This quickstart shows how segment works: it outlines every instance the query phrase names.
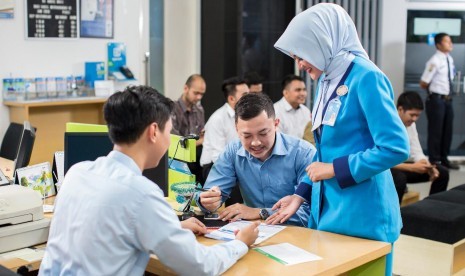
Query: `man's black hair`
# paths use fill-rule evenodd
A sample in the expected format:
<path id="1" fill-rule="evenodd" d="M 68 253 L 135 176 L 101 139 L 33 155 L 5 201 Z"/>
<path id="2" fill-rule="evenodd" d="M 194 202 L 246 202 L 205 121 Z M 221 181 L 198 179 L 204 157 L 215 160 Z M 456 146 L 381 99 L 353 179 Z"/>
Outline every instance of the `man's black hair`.
<path id="1" fill-rule="evenodd" d="M 397 108 L 402 107 L 405 111 L 414 109 L 423 110 L 424 108 L 423 102 L 420 96 L 417 92 L 412 91 L 409 91 L 402 93 L 399 97 L 397 101 Z"/>
<path id="2" fill-rule="evenodd" d="M 275 118 L 275 112 L 272 100 L 269 97 L 269 96 L 263 93 L 247 93 L 241 97 L 239 101 L 235 104 L 235 122 L 237 123 L 239 118 L 243 120 L 247 121 L 256 117 L 260 115 L 264 110 L 266 113 L 268 118 Z"/>
<path id="3" fill-rule="evenodd" d="M 236 92 L 236 87 L 237 85 L 246 84 L 245 80 L 241 78 L 237 77 L 233 77 L 228 79 L 227 79 L 223 82 L 222 86 L 222 90 L 225 98 L 227 102 L 228 95 L 229 96 L 235 96 Z"/>
<path id="4" fill-rule="evenodd" d="M 244 74 L 244 79 L 246 83 L 249 87 L 252 85 L 258 85 L 263 83 L 262 79 L 257 72 L 253 71 L 251 71 Z"/>
<path id="5" fill-rule="evenodd" d="M 299 76 L 292 74 L 288 74 L 290 75 L 286 75 L 282 81 L 281 86 L 282 84 L 282 89 L 285 90 L 288 85 L 293 81 L 297 80 L 298 81 L 304 82 L 304 79 Z"/>
<path id="6" fill-rule="evenodd" d="M 148 126 L 153 123 L 157 123 L 160 131 L 164 130 L 165 125 L 170 118 L 173 107 L 173 102 L 161 94 L 154 88 L 147 86 L 129 86 L 124 91 L 113 94 L 107 101 L 104 106 L 104 117 L 108 125 L 110 138 L 114 144 L 132 144 L 137 141 Z"/>
<path id="7" fill-rule="evenodd" d="M 434 39 L 436 47 L 437 47 L 438 44 L 442 44 L 441 43 L 444 37 L 449 36 L 447 33 L 439 33 L 435 35 Z"/>

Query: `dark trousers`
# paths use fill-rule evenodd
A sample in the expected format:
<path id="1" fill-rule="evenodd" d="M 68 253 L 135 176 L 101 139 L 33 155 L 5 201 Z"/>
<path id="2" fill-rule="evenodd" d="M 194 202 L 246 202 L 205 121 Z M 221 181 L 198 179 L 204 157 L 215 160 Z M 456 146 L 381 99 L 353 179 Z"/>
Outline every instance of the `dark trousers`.
<path id="1" fill-rule="evenodd" d="M 188 166 L 192 174 L 194 174 L 196 177 L 196 182 L 201 183 L 203 187 L 203 183 L 204 184 L 206 178 L 203 178 L 203 170 L 199 162 L 203 147 L 201 146 L 203 145 L 200 145 L 196 147 L 196 161 L 191 163 L 187 163 Z"/>
<path id="2" fill-rule="evenodd" d="M 452 100 L 435 93 L 431 93 L 427 98 L 425 104 L 428 123 L 428 132 L 427 143 L 429 159 L 431 163 L 443 162 L 447 164 L 447 156 L 449 155 L 452 138 L 453 124 L 453 118 L 454 116 L 452 104 Z"/>
<path id="3" fill-rule="evenodd" d="M 405 192 L 408 183 L 411 184 L 429 181 L 429 173 L 420 174 L 420 173 L 409 172 L 392 168 L 391 171 L 398 196 L 400 203 Z M 449 179 L 449 172 L 447 168 L 441 165 L 435 165 L 439 172 L 439 177 L 432 182 L 429 195 L 441 192 L 447 190 Z"/>

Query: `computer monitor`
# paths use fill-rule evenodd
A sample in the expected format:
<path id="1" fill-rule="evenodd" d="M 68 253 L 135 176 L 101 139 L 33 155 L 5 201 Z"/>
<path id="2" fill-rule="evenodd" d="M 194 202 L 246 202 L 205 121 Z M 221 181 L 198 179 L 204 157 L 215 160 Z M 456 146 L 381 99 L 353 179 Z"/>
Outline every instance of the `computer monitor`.
<path id="1" fill-rule="evenodd" d="M 19 145 L 17 154 L 15 160 L 14 167 L 16 171 L 16 169 L 25 167 L 29 164 L 32 152 L 35 139 L 35 132 L 34 127 L 33 129 L 28 121 L 24 121 L 22 134 L 21 137 Z"/>
<path id="2" fill-rule="evenodd" d="M 66 132 L 64 144 L 65 144 L 64 155 L 64 173 L 66 173 L 70 167 L 79 162 L 86 161 L 93 161 L 102 156 L 106 156 L 113 149 L 113 145 L 107 133 L 95 132 Z M 155 168 L 144 170 L 142 174 L 158 185 L 162 189 L 165 196 L 168 196 L 168 162 L 167 154 L 165 154 L 160 161 L 159 165 Z"/>

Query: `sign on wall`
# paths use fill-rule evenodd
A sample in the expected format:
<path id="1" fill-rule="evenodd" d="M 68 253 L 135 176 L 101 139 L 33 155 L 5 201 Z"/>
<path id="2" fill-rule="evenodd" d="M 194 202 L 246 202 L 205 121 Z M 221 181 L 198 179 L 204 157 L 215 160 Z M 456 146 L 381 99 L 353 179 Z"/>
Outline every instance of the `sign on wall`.
<path id="1" fill-rule="evenodd" d="M 78 0 L 26 0 L 26 38 L 79 38 L 78 27 Z"/>

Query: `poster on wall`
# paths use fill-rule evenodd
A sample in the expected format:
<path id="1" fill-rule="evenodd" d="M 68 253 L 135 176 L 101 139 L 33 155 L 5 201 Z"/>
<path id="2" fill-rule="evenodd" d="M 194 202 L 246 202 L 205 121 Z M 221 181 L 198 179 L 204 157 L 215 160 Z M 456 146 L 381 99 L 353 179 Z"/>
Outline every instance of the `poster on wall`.
<path id="1" fill-rule="evenodd" d="M 0 0 L 0 19 L 10 19 L 14 18 L 14 14 L 15 0 Z"/>
<path id="2" fill-rule="evenodd" d="M 25 0 L 26 12 L 26 38 L 58 38 L 62 39 L 67 38 L 79 38 L 79 33 L 77 12 L 78 8 L 78 0 Z"/>
<path id="3" fill-rule="evenodd" d="M 80 20 L 80 37 L 99 38 L 113 38 L 113 28 L 114 24 L 113 15 L 114 4 L 113 0 L 81 0 L 80 5 L 81 9 Z"/>

